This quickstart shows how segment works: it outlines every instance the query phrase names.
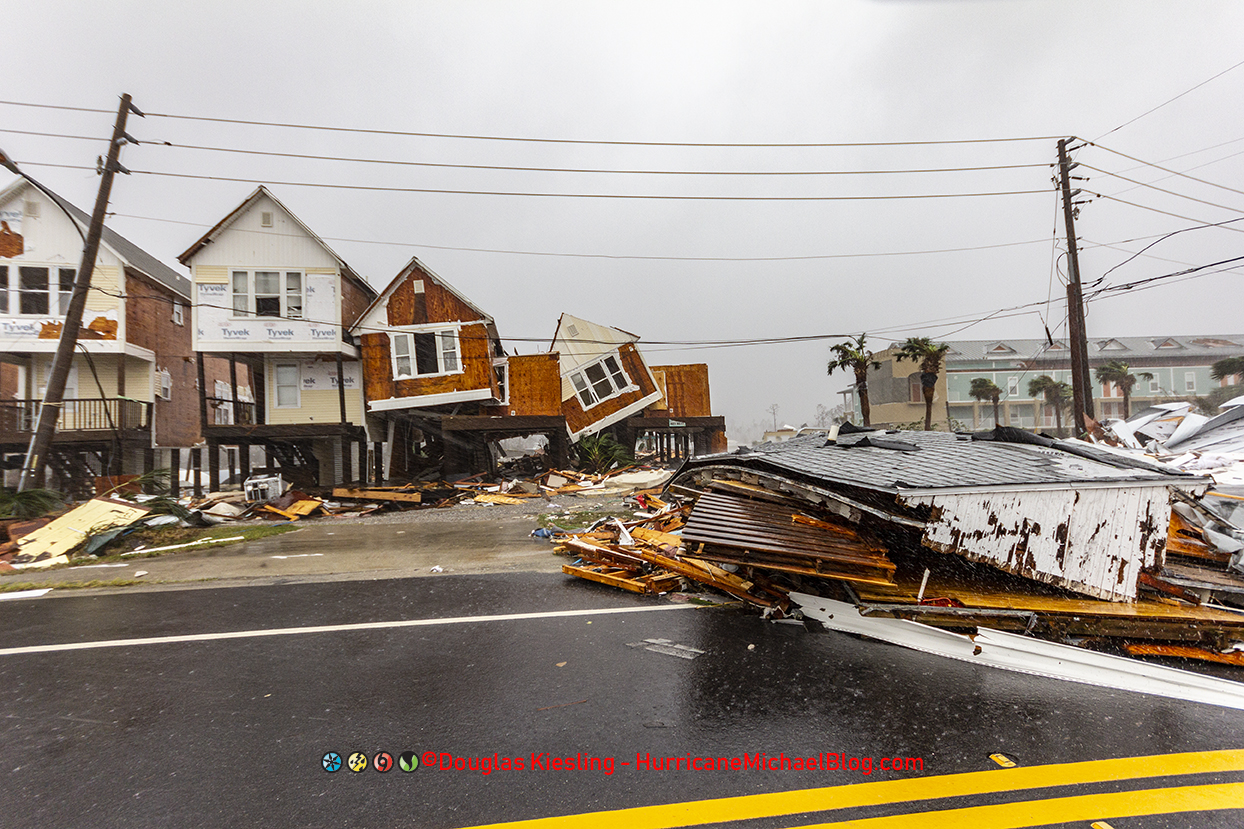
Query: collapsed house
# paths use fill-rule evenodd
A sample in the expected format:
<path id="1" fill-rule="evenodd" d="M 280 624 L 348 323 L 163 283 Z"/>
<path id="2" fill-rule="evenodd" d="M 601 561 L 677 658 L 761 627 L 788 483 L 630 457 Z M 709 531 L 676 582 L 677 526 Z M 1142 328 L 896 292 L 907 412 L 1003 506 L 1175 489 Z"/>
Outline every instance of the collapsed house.
<path id="1" fill-rule="evenodd" d="M 414 477 L 433 465 L 449 476 L 490 468 L 495 458 L 489 446 L 502 439 L 535 435 L 546 436 L 549 456 L 555 465 L 565 465 L 569 446 L 561 408 L 557 354 L 505 355 L 494 319 L 414 257 L 361 316 L 353 329 L 362 349 L 369 430 L 384 443 L 382 466 L 376 479 L 385 480 Z"/>
<path id="2" fill-rule="evenodd" d="M 1196 539 L 1220 526 L 1201 512 L 1218 497 L 1240 506 L 1239 496 L 1207 492 L 1213 480 L 1079 441 L 1059 441 L 1008 428 L 974 434 L 844 429 L 834 434 L 811 434 L 737 453 L 688 459 L 655 505 L 633 521 L 600 526 L 560 544 L 580 560 L 562 569 L 571 575 L 644 593 L 675 590 L 668 577 L 720 589 L 771 614 L 804 616 L 828 627 L 978 664 L 1069 680 L 1244 708 L 1244 685 L 1135 661 L 1126 655 L 1184 657 L 1244 666 L 1244 613 L 1227 604 L 1244 604 L 1244 578 L 1225 571 L 1223 556 Z"/>
<path id="3" fill-rule="evenodd" d="M 572 441 L 607 431 L 628 448 L 644 447 L 666 462 L 726 450 L 724 417 L 712 415 L 707 364 L 649 366 L 638 348 L 639 336 L 620 329 L 590 322 L 564 313 L 559 318 L 550 350 L 559 356 L 561 381 L 561 408 Z"/>

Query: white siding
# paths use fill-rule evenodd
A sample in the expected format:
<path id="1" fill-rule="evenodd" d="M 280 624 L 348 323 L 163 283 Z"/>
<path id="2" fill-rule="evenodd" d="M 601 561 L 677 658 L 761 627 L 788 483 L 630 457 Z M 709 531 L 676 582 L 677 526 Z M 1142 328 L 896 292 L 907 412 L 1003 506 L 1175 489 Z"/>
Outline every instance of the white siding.
<path id="1" fill-rule="evenodd" d="M 267 268 L 281 268 L 295 264 L 304 269 L 320 268 L 335 271 L 339 264 L 332 255 L 271 199 L 264 196 L 259 198 L 251 208 L 237 218 L 217 236 L 213 242 L 195 253 L 193 262 L 194 266 L 249 266 Z M 261 215 L 264 211 L 273 213 L 273 226 L 269 228 L 261 227 Z"/>
<path id="2" fill-rule="evenodd" d="M 1111 601 L 1128 601 L 1136 599 L 1140 571 L 1161 564 L 1170 519 L 1169 492 L 1165 486 L 1131 486 L 1074 490 L 1021 491 L 960 494 L 911 494 L 904 496 L 905 503 L 931 505 L 934 517 L 927 526 L 922 542 L 933 549 L 956 553 L 1013 573 Z"/>

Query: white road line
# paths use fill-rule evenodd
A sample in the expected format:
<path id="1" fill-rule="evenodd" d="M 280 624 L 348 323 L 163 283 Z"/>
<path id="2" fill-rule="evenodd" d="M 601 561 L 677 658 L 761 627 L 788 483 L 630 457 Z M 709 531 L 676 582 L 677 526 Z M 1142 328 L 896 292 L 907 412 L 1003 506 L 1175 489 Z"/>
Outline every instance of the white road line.
<path id="1" fill-rule="evenodd" d="M 53 588 L 47 588 L 43 589 L 36 589 L 4 593 L 0 593 L 0 600 L 6 600 L 30 598 L 35 598 L 47 594 Z"/>
<path id="2" fill-rule="evenodd" d="M 0 656 L 148 645 L 321 633 L 474 623 L 574 617 L 676 610 L 699 609 L 699 605 L 675 604 L 650 607 L 632 607 L 557 611 L 480 616 L 439 618 L 286 628 L 252 630 L 145 638 L 106 640 L 29 646 L 0 649 Z"/>

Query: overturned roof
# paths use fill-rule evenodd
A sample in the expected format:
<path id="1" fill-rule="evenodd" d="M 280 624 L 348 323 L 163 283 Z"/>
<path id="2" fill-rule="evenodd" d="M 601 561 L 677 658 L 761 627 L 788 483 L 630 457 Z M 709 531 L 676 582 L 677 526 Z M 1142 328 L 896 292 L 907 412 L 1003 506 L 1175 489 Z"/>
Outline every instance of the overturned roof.
<path id="1" fill-rule="evenodd" d="M 684 469 L 723 464 L 798 477 L 808 482 L 843 485 L 892 493 L 914 490 L 1071 487 L 1086 488 L 1107 485 L 1197 485 L 1204 480 L 1157 463 L 1126 457 L 1084 444 L 1058 441 L 1004 428 L 993 432 L 964 435 L 936 432 L 873 431 L 841 434 L 832 442 L 819 435 L 805 435 L 780 443 L 766 444 L 744 453 L 710 456 L 689 460 Z"/>

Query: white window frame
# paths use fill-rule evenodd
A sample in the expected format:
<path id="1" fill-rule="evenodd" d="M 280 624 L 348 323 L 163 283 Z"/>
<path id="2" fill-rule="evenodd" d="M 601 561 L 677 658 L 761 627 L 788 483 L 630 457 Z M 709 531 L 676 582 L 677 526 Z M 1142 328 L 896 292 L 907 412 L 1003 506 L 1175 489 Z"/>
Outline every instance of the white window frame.
<path id="1" fill-rule="evenodd" d="M 606 401 L 638 389 L 623 367 L 620 353 L 615 352 L 606 355 L 599 359 L 581 366 L 568 373 L 567 377 L 570 381 L 576 397 L 585 412 Z M 588 373 L 593 367 L 600 367 L 604 376 L 601 380 L 593 381 Z M 608 394 L 602 394 L 599 385 L 607 384 L 611 390 Z M 619 372 L 627 384 L 619 386 L 616 376 Z"/>
<path id="2" fill-rule="evenodd" d="M 184 313 L 185 305 L 179 301 L 174 300 L 172 304 L 172 314 L 171 319 L 173 323 L 180 326 L 184 326 Z"/>
<path id="3" fill-rule="evenodd" d="M 53 318 L 66 315 L 78 269 L 58 263 L 15 262 L 0 266 L 5 272 L 3 283 L 0 287 L 0 315 L 33 318 Z M 43 270 L 47 276 L 44 290 L 28 291 L 22 290 L 22 271 L 26 269 Z M 46 296 L 47 311 L 22 312 L 21 308 L 22 296 L 29 293 Z M 68 279 L 68 290 L 62 289 L 62 277 Z"/>
<path id="4" fill-rule="evenodd" d="M 1160 382 L 1155 375 L 1155 377 L 1149 380 L 1149 390 L 1150 394 L 1159 394 L 1161 390 Z"/>
<path id="5" fill-rule="evenodd" d="M 296 362 L 278 362 L 273 364 L 272 389 L 273 408 L 294 409 L 301 408 L 301 365 Z M 280 372 L 281 368 L 293 368 L 295 375 L 293 386 L 296 401 L 292 404 L 281 404 L 280 393 L 280 388 L 292 385 L 280 383 Z"/>
<path id="6" fill-rule="evenodd" d="M 1196 372 L 1185 372 L 1185 391 L 1196 393 Z"/>
<path id="7" fill-rule="evenodd" d="M 492 364 L 493 368 L 499 387 L 500 393 L 498 397 L 498 402 L 503 405 L 508 405 L 510 395 L 509 368 L 508 359 L 503 357 L 493 359 Z"/>
<path id="8" fill-rule="evenodd" d="M 166 369 L 161 369 L 158 374 L 159 388 L 159 398 L 166 401 L 171 401 L 172 383 L 172 377 L 170 372 Z"/>
<path id="9" fill-rule="evenodd" d="M 1007 382 L 1007 397 L 1017 397 L 1019 394 L 1019 382 L 1020 378 L 1017 376 L 1009 376 Z"/>
<path id="10" fill-rule="evenodd" d="M 281 319 L 298 320 L 305 319 L 307 274 L 304 270 L 287 268 L 229 268 L 229 308 L 232 319 Z M 257 292 L 256 282 L 259 274 L 277 274 L 276 291 L 265 291 L 262 295 Z M 257 307 L 260 297 L 269 298 L 276 297 L 278 302 L 278 314 L 258 314 Z M 245 292 L 239 291 L 238 277 L 245 277 Z M 296 281 L 296 290 L 290 290 L 291 281 Z"/>
<path id="11" fill-rule="evenodd" d="M 390 343 L 391 373 L 394 380 L 409 380 L 460 374 L 464 372 L 460 334 L 460 325 L 437 324 L 411 326 L 389 331 Z M 431 335 L 435 354 L 437 371 L 433 372 L 418 373 L 416 335 Z M 400 366 L 402 360 L 408 361 L 409 371 L 403 371 Z"/>

